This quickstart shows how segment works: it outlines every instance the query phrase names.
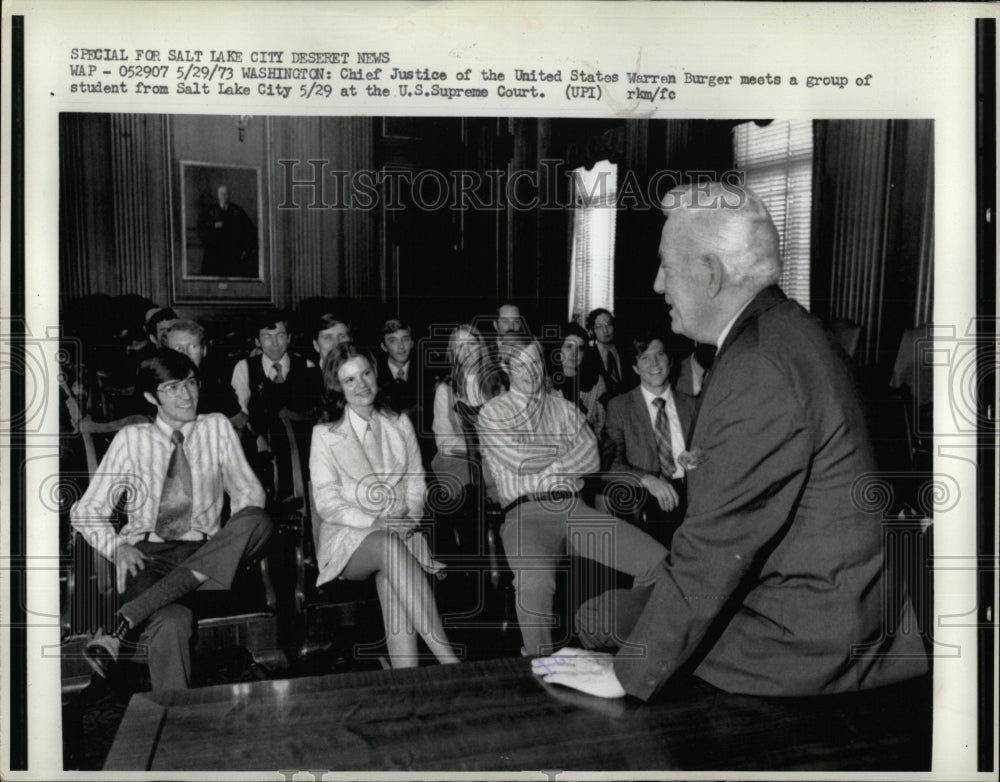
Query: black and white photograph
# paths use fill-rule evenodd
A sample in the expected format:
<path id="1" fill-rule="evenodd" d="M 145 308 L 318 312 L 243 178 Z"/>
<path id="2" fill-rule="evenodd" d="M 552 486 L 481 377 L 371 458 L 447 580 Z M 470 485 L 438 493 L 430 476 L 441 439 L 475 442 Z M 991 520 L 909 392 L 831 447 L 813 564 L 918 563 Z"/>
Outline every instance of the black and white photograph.
<path id="1" fill-rule="evenodd" d="M 186 304 L 172 296 L 166 243 L 172 159 L 146 172 L 146 189 L 116 178 L 116 161 L 91 156 L 62 170 L 68 202 L 107 186 L 118 209 L 148 216 L 129 284 L 107 287 L 128 259 L 105 254 L 105 269 L 75 259 L 100 257 L 86 242 L 118 244 L 116 236 L 88 236 L 71 203 L 63 204 L 60 307 L 64 335 L 80 345 L 80 375 L 69 384 L 79 438 L 65 441 L 63 473 L 86 476 L 61 521 L 77 572 L 66 600 L 63 735 L 66 768 L 139 768 L 212 770 L 286 767 L 306 734 L 311 768 L 329 751 L 347 768 L 375 768 L 401 750 L 375 723 L 400 720 L 412 696 L 428 710 L 404 742 L 415 768 L 493 766 L 503 745 L 541 732 L 530 714 L 543 703 L 558 703 L 591 741 L 587 768 L 657 768 L 681 748 L 657 735 L 670 721 L 724 710 L 731 716 L 683 739 L 682 768 L 766 768 L 777 752 L 788 766 L 920 772 L 929 768 L 932 586 L 920 569 L 929 548 L 933 389 L 920 358 L 933 311 L 934 122 L 927 120 L 625 120 L 455 117 L 409 118 L 404 137 L 379 118 L 266 117 L 271 145 L 245 171 L 270 182 L 274 299 L 266 304 Z M 72 150 L 81 134 L 107 134 L 106 148 L 140 158 L 166 134 L 194 123 L 239 148 L 235 117 L 85 114 L 61 117 L 61 144 Z M 192 497 L 183 555 L 159 531 L 173 457 L 159 442 L 170 425 L 223 451 L 189 455 L 206 484 Z M 332 726 L 292 709 L 278 736 L 262 717 L 294 694 L 344 709 L 340 675 L 365 688 L 371 741 L 351 755 Z M 481 703 L 463 716 L 445 705 L 472 691 L 521 725 L 506 738 L 476 728 L 479 758 L 418 737 L 424 720 L 480 720 Z M 221 518 L 223 490 L 232 508 L 264 516 L 233 543 L 226 579 L 191 579 L 192 569 L 234 521 Z M 136 559 L 96 618 L 79 611 L 99 605 L 101 557 L 96 529 L 112 534 Z M 235 173 L 179 163 L 185 182 L 246 192 Z M 788 720 L 800 730 L 821 722 L 831 735 L 817 749 L 786 746 Z M 370 456 L 348 422 L 379 421 L 380 451 Z M 567 765 L 582 748 L 548 737 L 545 756 Z M 602 650 L 607 682 L 580 667 L 582 650 Z M 132 506 L 114 534 L 104 521 L 124 504 Z M 703 751 L 730 736 L 729 755 Z M 769 719 L 785 727 L 768 735 L 755 727 Z M 395 685 L 397 668 L 424 671 Z M 219 718 L 246 696 L 254 706 Z M 628 719 L 619 695 L 639 699 Z M 607 723 L 608 708 L 621 712 L 620 729 Z"/>
<path id="2" fill-rule="evenodd" d="M 4 135 L 5 273 L 2 327 L 4 515 L 4 772 L 14 778 L 233 778 L 250 773 L 270 779 L 538 777 L 667 778 L 988 778 L 996 769 L 995 15 L 928 4 L 918 9 L 751 4 L 733 17 L 716 4 L 551 2 L 528 4 L 240 3 L 260 16 L 224 26 L 236 5 L 97 4 L 88 16 L 57 0 L 4 11 L 4 86 L 17 85 Z"/>

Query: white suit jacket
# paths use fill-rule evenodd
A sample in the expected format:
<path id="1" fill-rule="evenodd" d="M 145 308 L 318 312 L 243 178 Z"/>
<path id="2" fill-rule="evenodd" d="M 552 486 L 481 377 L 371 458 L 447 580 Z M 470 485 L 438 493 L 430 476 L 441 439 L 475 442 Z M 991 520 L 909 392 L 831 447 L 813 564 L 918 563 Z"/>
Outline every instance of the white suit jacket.
<path id="1" fill-rule="evenodd" d="M 381 472 L 375 472 L 346 415 L 338 423 L 317 425 L 313 432 L 310 459 L 314 520 L 318 527 L 317 559 L 320 572 L 317 586 L 334 579 L 340 574 L 364 538 L 373 531 L 371 526 L 378 517 L 420 517 L 423 513 L 426 484 L 420 453 L 412 424 L 406 415 L 388 415 L 376 412 L 372 416 L 373 427 L 378 435 L 383 466 Z"/>

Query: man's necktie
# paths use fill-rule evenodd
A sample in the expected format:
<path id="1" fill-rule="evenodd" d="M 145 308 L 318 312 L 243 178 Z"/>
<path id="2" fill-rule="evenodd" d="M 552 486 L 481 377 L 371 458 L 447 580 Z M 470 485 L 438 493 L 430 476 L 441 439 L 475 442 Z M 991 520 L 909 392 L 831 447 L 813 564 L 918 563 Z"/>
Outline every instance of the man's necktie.
<path id="1" fill-rule="evenodd" d="M 369 422 L 364 434 L 363 447 L 370 464 L 373 470 L 378 473 L 382 472 L 383 468 L 379 442 Z"/>
<path id="2" fill-rule="evenodd" d="M 676 467 L 671 444 L 671 437 L 669 423 L 665 410 L 666 399 L 659 397 L 652 401 L 657 410 L 655 419 L 654 430 L 661 473 L 664 480 L 670 480 L 673 476 Z"/>
<path id="3" fill-rule="evenodd" d="M 396 380 L 401 383 L 406 383 L 406 371 L 404 368 L 400 368 L 397 373 Z"/>
<path id="4" fill-rule="evenodd" d="M 165 540 L 178 539 L 191 529 L 192 495 L 192 476 L 191 467 L 183 449 L 184 437 L 180 430 L 174 430 L 172 437 L 174 446 L 168 466 L 161 497 L 155 531 L 158 536 Z"/>
<path id="5" fill-rule="evenodd" d="M 619 366 L 615 354 L 609 350 L 607 354 L 607 365 L 608 373 L 613 385 L 617 386 L 621 379 Z"/>
<path id="6" fill-rule="evenodd" d="M 282 366 L 280 362 L 274 362 L 272 366 L 273 366 L 274 374 L 272 378 L 272 381 L 277 384 L 281 384 L 286 380 L 283 373 Z"/>

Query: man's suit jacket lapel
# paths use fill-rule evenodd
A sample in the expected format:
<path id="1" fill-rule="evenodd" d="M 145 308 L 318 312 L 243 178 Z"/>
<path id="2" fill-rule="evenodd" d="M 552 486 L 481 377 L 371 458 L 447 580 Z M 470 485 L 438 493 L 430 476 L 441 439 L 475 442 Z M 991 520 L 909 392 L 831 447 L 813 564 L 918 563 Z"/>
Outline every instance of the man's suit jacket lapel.
<path id="1" fill-rule="evenodd" d="M 741 333 L 764 312 L 787 300 L 785 295 L 778 286 L 771 286 L 760 291 L 751 301 L 737 319 L 718 351 L 711 370 L 704 376 L 701 392 L 698 397 L 691 423 L 687 436 L 687 446 L 691 448 L 699 415 L 709 390 L 712 380 L 719 371 L 723 370 L 727 354 L 731 351 L 732 346 L 737 342 Z"/>

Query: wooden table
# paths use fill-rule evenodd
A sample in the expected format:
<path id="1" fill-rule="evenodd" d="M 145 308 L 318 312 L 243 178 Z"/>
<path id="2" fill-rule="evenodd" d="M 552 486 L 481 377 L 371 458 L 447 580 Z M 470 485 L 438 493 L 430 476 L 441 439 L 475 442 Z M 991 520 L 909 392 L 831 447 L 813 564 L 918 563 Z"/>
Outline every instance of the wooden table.
<path id="1" fill-rule="evenodd" d="M 918 680 L 882 690 L 818 698 L 764 698 L 728 695 L 691 678 L 646 705 L 631 698 L 606 701 L 542 682 L 531 674 L 528 659 L 516 658 L 394 671 L 380 671 L 219 686 L 161 694 L 141 693 L 133 696 L 106 762 L 105 770 L 474 770 L 654 770 L 677 769 L 734 770 L 928 770 L 930 766 L 930 681 Z"/>

